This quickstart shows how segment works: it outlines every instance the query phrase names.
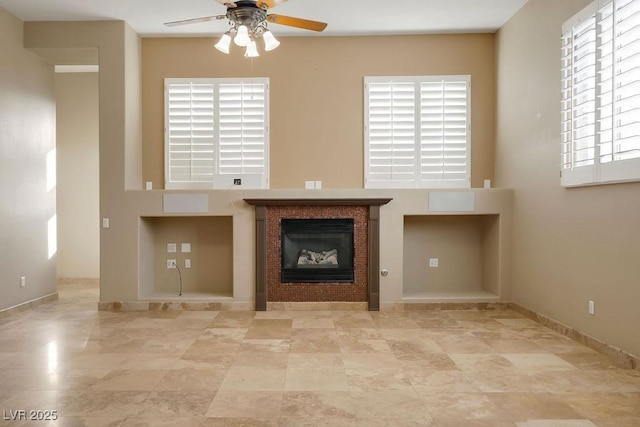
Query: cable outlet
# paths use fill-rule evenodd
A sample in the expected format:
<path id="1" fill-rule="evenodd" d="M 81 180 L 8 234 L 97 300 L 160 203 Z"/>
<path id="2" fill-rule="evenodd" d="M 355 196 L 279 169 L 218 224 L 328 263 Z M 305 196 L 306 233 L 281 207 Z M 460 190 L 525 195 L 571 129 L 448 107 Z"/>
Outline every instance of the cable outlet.
<path id="1" fill-rule="evenodd" d="M 439 262 L 438 258 L 430 258 L 429 261 L 429 266 L 433 268 L 436 267 L 438 267 L 439 263 Z"/>
<path id="2" fill-rule="evenodd" d="M 591 300 L 589 300 L 588 307 L 588 311 L 590 315 L 595 315 L 595 301 Z"/>
<path id="3" fill-rule="evenodd" d="M 25 287 L 26 285 L 26 276 L 21 276 L 20 279 L 20 287 Z"/>
<path id="4" fill-rule="evenodd" d="M 243 181 L 239 178 L 235 178 L 234 180 L 233 178 L 233 185 L 241 185 L 241 181 Z"/>
<path id="5" fill-rule="evenodd" d="M 175 269 L 176 267 L 176 260 L 174 259 L 167 259 L 167 269 Z"/>

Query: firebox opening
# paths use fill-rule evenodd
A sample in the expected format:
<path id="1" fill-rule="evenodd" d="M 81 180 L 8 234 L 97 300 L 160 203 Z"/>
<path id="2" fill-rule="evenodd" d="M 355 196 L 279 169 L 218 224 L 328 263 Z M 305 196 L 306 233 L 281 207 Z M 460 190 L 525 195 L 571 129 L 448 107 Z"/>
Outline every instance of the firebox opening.
<path id="1" fill-rule="evenodd" d="M 352 283 L 354 279 L 354 221 L 351 217 L 337 219 L 281 219 L 281 283 L 314 283 L 343 282 Z"/>

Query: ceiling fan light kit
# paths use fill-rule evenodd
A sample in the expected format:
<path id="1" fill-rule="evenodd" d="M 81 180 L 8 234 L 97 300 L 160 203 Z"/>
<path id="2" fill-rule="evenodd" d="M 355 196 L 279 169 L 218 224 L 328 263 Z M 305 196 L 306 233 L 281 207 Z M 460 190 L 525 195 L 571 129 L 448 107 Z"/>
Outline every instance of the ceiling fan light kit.
<path id="1" fill-rule="evenodd" d="M 327 24 L 320 22 L 280 15 L 267 14 L 267 10 L 287 0 L 230 1 L 226 0 L 216 0 L 227 8 L 227 14 L 164 23 L 168 26 L 173 26 L 224 19 L 227 18 L 231 27 L 220 39 L 215 45 L 216 50 L 226 54 L 230 54 L 231 39 L 236 45 L 246 48 L 244 57 L 251 58 L 259 56 L 256 41 L 262 37 L 265 51 L 272 51 L 281 44 L 267 27 L 267 22 L 320 32 L 326 28 Z"/>
<path id="2" fill-rule="evenodd" d="M 272 31 L 267 30 L 267 31 L 263 33 L 263 38 L 265 45 L 265 51 L 270 51 L 276 48 L 280 45 L 280 43 L 271 32 Z"/>
<path id="3" fill-rule="evenodd" d="M 245 56 L 249 58 L 257 57 L 260 55 L 259 54 L 255 40 L 251 40 L 247 47 L 246 51 Z"/>
<path id="4" fill-rule="evenodd" d="M 236 36 L 234 38 L 234 43 L 238 46 L 242 47 L 246 47 L 249 45 L 252 40 L 249 35 L 248 28 L 244 25 L 240 25 L 237 30 Z"/>
<path id="5" fill-rule="evenodd" d="M 231 37 L 230 32 L 226 32 L 228 33 L 225 33 L 214 47 L 221 52 L 227 54 L 229 54 L 230 50 L 230 45 L 232 40 Z"/>

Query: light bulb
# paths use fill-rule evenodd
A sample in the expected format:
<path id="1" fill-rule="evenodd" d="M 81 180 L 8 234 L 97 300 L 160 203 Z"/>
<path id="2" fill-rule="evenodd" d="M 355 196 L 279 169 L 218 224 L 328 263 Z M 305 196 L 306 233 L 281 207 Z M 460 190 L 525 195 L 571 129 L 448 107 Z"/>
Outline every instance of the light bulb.
<path id="1" fill-rule="evenodd" d="M 245 56 L 251 58 L 260 56 L 258 50 L 257 51 L 257 46 L 255 41 L 251 40 L 246 49 L 246 51 Z"/>
<path id="2" fill-rule="evenodd" d="M 245 25 L 241 25 L 238 29 L 238 31 L 234 39 L 235 44 L 239 46 L 244 47 L 248 46 L 251 40 L 248 34 L 248 30 L 246 26 Z"/>
<path id="3" fill-rule="evenodd" d="M 270 51 L 276 48 L 280 45 L 280 43 L 268 29 L 265 33 L 264 31 L 263 37 L 265 45 L 265 51 Z"/>
<path id="4" fill-rule="evenodd" d="M 230 50 L 231 36 L 227 33 L 225 33 L 218 42 L 215 46 L 216 49 L 226 54 L 229 54 Z"/>

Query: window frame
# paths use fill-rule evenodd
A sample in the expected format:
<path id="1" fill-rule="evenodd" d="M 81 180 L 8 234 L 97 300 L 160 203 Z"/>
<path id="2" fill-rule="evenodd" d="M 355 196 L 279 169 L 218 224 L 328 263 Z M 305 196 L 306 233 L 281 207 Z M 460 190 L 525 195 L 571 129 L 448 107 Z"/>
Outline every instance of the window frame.
<path id="1" fill-rule="evenodd" d="M 616 22 L 615 18 L 620 0 L 596 0 L 563 23 L 561 37 L 561 117 L 560 166 L 561 186 L 566 187 L 575 187 L 640 181 L 640 153 L 632 154 L 640 148 L 631 148 L 632 158 L 616 160 L 616 156 L 622 157 L 627 151 L 619 151 L 621 146 L 621 134 L 615 132 L 622 126 L 618 120 L 626 114 L 630 115 L 628 110 L 618 111 L 614 108 L 618 100 L 623 100 L 630 94 L 640 101 L 640 95 L 616 86 L 615 81 L 621 74 L 616 73 L 622 65 L 616 58 L 621 49 L 628 48 L 633 42 L 621 47 L 615 45 L 616 41 L 637 30 L 631 30 L 627 33 L 616 34 L 615 26 L 625 21 Z M 589 50 L 577 41 L 580 36 L 579 29 L 592 22 L 593 45 Z M 594 81 L 585 89 L 577 84 L 587 79 L 580 80 L 580 61 L 593 62 L 592 68 L 587 76 Z M 581 89 L 593 91 L 593 108 L 580 110 L 579 96 L 584 94 Z M 607 7 L 612 7 L 610 35 L 607 28 L 603 29 L 609 16 L 603 16 Z M 592 126 L 592 131 L 578 136 L 581 127 Z M 594 141 L 586 145 L 579 146 L 581 138 L 590 138 Z M 631 56 L 640 55 L 640 45 L 636 44 L 634 52 Z M 640 138 L 640 132 L 631 135 L 637 145 Z M 579 120 L 588 114 L 593 117 L 581 122 Z M 586 151 L 586 156 L 579 158 L 579 151 Z M 636 3 L 640 4 L 640 0 L 631 0 L 627 4 Z M 584 56 L 577 52 L 584 47 Z M 611 157 L 609 161 L 602 160 L 606 155 Z M 636 116 L 640 116 L 640 107 L 638 110 Z M 637 79 L 634 84 L 639 85 Z"/>
<path id="2" fill-rule="evenodd" d="M 241 188 L 252 189 L 269 189 L 269 183 L 269 77 L 252 77 L 250 78 L 164 78 L 164 189 L 171 190 L 216 189 L 229 189 L 234 187 L 234 180 L 240 178 L 242 182 Z M 170 166 L 171 162 L 170 143 L 171 138 L 169 118 L 170 118 L 169 86 L 174 84 L 208 85 L 213 85 L 212 139 L 213 163 L 210 180 L 176 181 L 171 180 Z M 263 145 L 262 173 L 221 173 L 222 150 L 221 131 L 220 89 L 221 85 L 239 85 L 237 84 L 252 85 L 259 84 L 264 85 L 264 110 Z"/>
<path id="3" fill-rule="evenodd" d="M 430 75 L 426 76 L 364 76 L 364 178 L 365 188 L 467 188 L 471 188 L 471 153 L 472 149 L 471 122 L 471 75 Z M 391 177 L 387 179 L 375 179 L 372 172 L 371 143 L 371 113 L 369 84 L 414 84 L 413 137 L 413 176 L 406 179 L 398 179 Z M 422 84 L 432 84 L 431 83 L 465 84 L 464 110 L 464 170 L 462 178 L 446 179 L 444 174 L 455 174 L 451 168 L 448 172 L 445 165 L 440 174 L 441 178 L 431 179 L 424 178 L 429 174 L 423 171 L 430 166 L 423 160 L 427 136 L 423 130 L 422 113 L 427 107 L 422 101 Z M 445 146 L 453 144 L 445 142 L 443 135 L 440 149 L 444 157 Z M 453 119 L 444 119 L 440 122 L 443 134 L 445 131 L 445 123 Z M 442 99 L 443 103 L 447 99 L 444 95 Z M 405 152 L 409 152 L 409 148 L 405 148 Z M 442 114 L 445 114 L 444 104 Z M 447 91 L 443 86 L 442 92 Z"/>

